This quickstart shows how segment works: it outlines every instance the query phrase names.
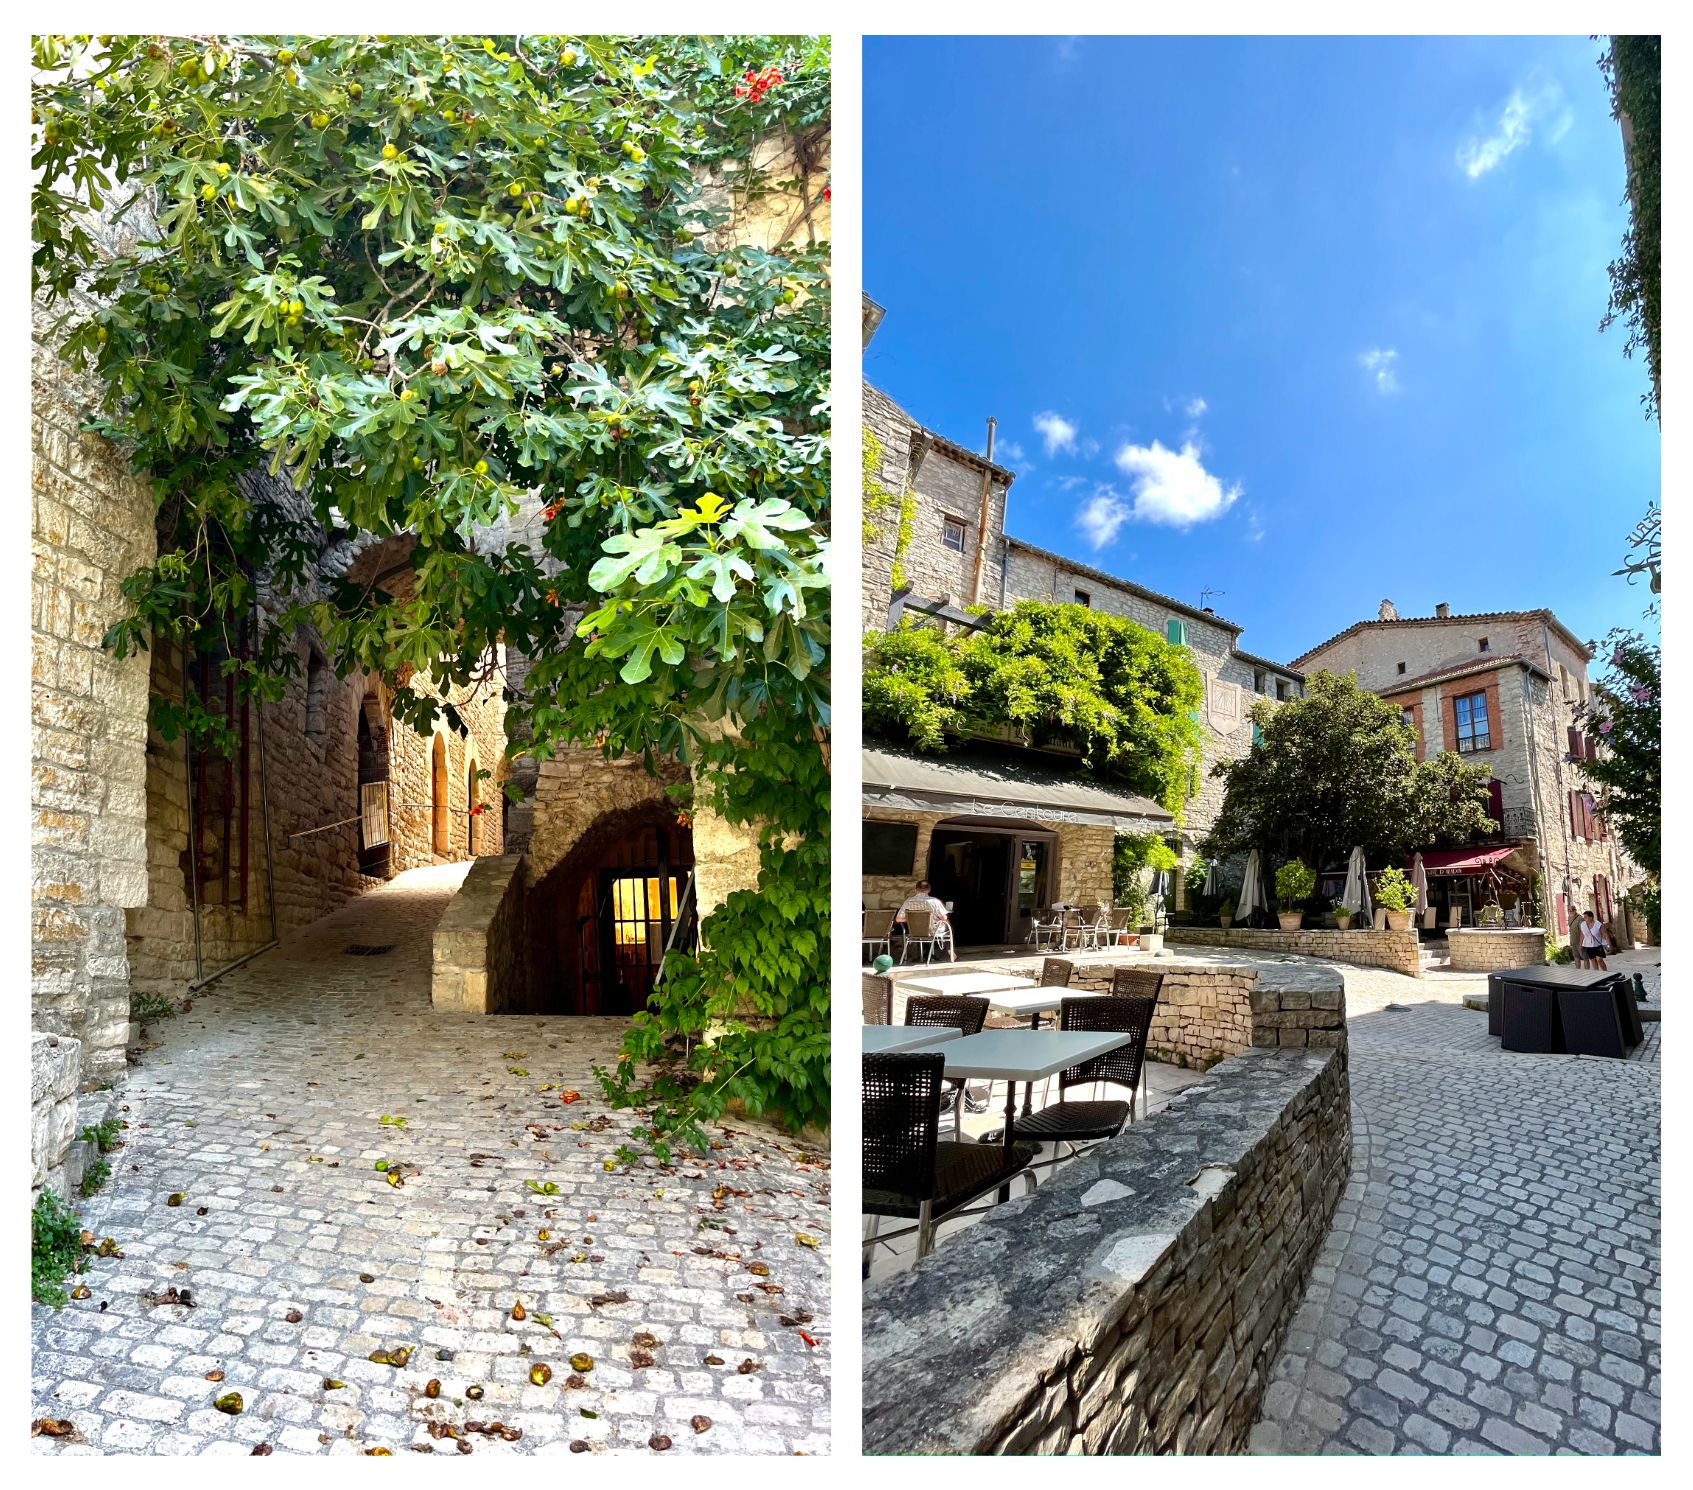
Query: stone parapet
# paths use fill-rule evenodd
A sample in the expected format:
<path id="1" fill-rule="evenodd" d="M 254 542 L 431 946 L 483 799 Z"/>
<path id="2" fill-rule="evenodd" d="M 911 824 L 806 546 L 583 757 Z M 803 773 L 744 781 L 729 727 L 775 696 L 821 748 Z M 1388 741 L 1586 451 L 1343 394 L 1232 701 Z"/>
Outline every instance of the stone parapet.
<path id="1" fill-rule="evenodd" d="M 32 1195 L 48 1187 L 63 1195 L 68 1188 L 66 1165 L 77 1129 L 78 1091 L 82 1075 L 82 1042 L 69 1036 L 40 1032 L 31 1032 L 31 1092 L 30 1115 L 32 1171 Z"/>
<path id="2" fill-rule="evenodd" d="M 1240 1453 L 1348 1175 L 1351 1141 L 1347 1064 L 1337 1051 L 1255 1048 L 1234 1056 L 1163 1109 L 1077 1159 L 1031 1195 L 997 1207 L 911 1269 L 867 1289 L 863 1314 L 864 1449 L 869 1454 L 1097 1453 Z"/>
<path id="3" fill-rule="evenodd" d="M 1545 961 L 1545 931 L 1538 927 L 1524 928 L 1489 928 L 1453 929 L 1446 933 L 1450 968 L 1455 971 L 1489 971 L 1542 965 Z"/>
<path id="4" fill-rule="evenodd" d="M 483 857 L 474 862 L 434 931 L 431 1001 L 436 1008 L 483 1014 L 518 1012 L 527 1009 L 529 997 L 524 905 L 528 890 L 528 866 L 524 856 Z"/>
<path id="5" fill-rule="evenodd" d="M 1417 934 L 1414 930 L 1356 930 L 1338 931 L 1304 930 L 1291 932 L 1219 927 L 1169 927 L 1164 935 L 1171 945 L 1200 945 L 1263 951 L 1310 957 L 1367 966 L 1379 966 L 1414 977 L 1422 977 Z"/>

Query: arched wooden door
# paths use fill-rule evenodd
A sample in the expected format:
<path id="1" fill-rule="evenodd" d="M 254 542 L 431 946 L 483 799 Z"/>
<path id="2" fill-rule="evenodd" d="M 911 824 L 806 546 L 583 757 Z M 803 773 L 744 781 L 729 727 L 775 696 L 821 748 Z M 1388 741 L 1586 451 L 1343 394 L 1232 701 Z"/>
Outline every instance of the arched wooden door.
<path id="1" fill-rule="evenodd" d="M 446 744 L 442 735 L 434 735 L 432 750 L 431 796 L 433 852 L 440 857 L 449 857 L 450 851 L 449 783 Z"/>

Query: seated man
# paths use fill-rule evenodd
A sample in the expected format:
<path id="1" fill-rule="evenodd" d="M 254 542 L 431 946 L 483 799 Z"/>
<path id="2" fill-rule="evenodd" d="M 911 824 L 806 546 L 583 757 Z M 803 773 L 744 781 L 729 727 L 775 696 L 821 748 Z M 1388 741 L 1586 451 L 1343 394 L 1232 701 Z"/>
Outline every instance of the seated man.
<path id="1" fill-rule="evenodd" d="M 906 898 L 895 915 L 895 923 L 903 928 L 906 924 L 908 912 L 927 912 L 931 917 L 932 934 L 937 942 L 946 946 L 949 960 L 956 961 L 949 920 L 945 904 L 931 894 L 931 882 L 924 880 L 917 883 L 914 893 Z"/>

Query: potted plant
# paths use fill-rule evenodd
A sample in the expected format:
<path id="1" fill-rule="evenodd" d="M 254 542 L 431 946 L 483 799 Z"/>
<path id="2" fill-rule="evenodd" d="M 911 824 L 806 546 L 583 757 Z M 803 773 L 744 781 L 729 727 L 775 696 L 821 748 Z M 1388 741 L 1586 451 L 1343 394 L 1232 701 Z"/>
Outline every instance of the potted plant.
<path id="1" fill-rule="evenodd" d="M 1406 930 L 1410 927 L 1411 910 L 1415 902 L 1415 887 L 1402 870 L 1390 868 L 1380 873 L 1376 889 L 1376 903 L 1387 911 L 1387 925 L 1390 930 Z"/>
<path id="2" fill-rule="evenodd" d="M 1476 916 L 1476 923 L 1478 927 L 1491 928 L 1502 928 L 1504 924 L 1504 909 L 1499 903 L 1491 903 L 1482 907 Z"/>
<path id="3" fill-rule="evenodd" d="M 1230 929 L 1236 908 L 1235 900 L 1230 897 L 1225 899 L 1220 909 L 1219 918 L 1222 929 Z"/>
<path id="4" fill-rule="evenodd" d="M 1315 874 L 1299 858 L 1281 866 L 1276 873 L 1275 882 L 1278 906 L 1299 905 L 1310 898 L 1315 888 Z M 1284 933 L 1299 930 L 1303 920 L 1303 912 L 1299 910 L 1278 910 L 1278 920 Z"/>
<path id="5" fill-rule="evenodd" d="M 1358 908 L 1348 905 L 1342 900 L 1337 899 L 1334 903 L 1333 910 L 1337 930 L 1345 930 L 1350 928 L 1352 919 Z"/>

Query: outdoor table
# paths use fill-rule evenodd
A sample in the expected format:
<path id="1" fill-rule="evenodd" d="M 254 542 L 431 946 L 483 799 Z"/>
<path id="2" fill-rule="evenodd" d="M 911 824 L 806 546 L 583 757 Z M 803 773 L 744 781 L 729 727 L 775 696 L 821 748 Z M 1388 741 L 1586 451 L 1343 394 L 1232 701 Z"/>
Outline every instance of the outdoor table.
<path id="1" fill-rule="evenodd" d="M 898 979 L 896 987 L 908 993 L 943 995 L 981 995 L 1039 987 L 1035 980 L 1015 975 L 985 971 L 967 971 Z"/>
<path id="2" fill-rule="evenodd" d="M 1010 1151 L 1016 1110 L 1016 1084 L 1039 1081 L 1131 1042 L 1136 1037 L 1124 1031 L 1070 1032 L 1047 1030 L 989 1030 L 954 1041 L 946 1047 L 945 1077 L 1007 1081 L 1008 1093 L 1003 1144 Z"/>
<path id="3" fill-rule="evenodd" d="M 1585 1054 L 1623 1058 L 1629 1046 L 1640 1043 L 1643 1034 L 1626 975 L 1561 966 L 1533 966 L 1489 975 L 1489 1033 L 1499 1032 L 1503 1049 L 1520 1052 Z"/>
<path id="4" fill-rule="evenodd" d="M 988 995 L 990 1011 L 1020 1017 L 1026 1014 L 1030 1017 L 1029 1030 L 1040 1030 L 1042 1013 L 1057 1010 L 1065 998 L 1095 997 L 1099 996 L 1063 986 L 1034 986 Z M 1025 1087 L 1023 1113 L 1024 1117 L 1030 1116 L 1032 1099 L 1032 1083 Z"/>
<path id="5" fill-rule="evenodd" d="M 861 1054 L 875 1054 L 913 1051 L 960 1039 L 962 1033 L 953 1027 L 870 1025 L 861 1027 Z"/>

